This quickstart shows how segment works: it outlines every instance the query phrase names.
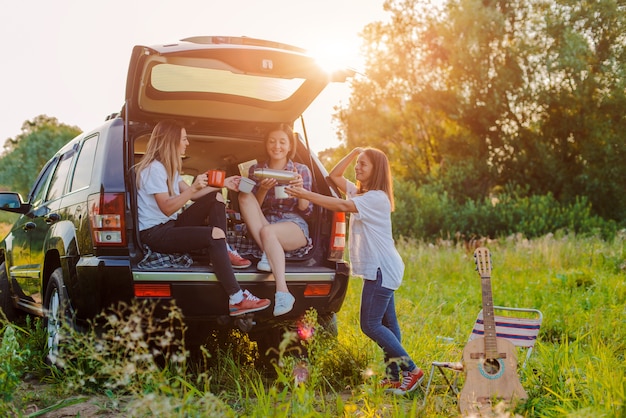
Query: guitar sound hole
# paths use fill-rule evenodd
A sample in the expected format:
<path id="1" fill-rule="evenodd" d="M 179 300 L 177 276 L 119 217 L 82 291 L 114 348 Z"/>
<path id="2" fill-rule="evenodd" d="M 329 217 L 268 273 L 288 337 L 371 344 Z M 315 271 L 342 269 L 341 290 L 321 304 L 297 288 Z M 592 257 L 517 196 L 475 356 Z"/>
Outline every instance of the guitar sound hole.
<path id="1" fill-rule="evenodd" d="M 501 368 L 501 365 L 498 359 L 486 359 L 483 366 L 484 371 L 489 375 L 497 375 Z"/>

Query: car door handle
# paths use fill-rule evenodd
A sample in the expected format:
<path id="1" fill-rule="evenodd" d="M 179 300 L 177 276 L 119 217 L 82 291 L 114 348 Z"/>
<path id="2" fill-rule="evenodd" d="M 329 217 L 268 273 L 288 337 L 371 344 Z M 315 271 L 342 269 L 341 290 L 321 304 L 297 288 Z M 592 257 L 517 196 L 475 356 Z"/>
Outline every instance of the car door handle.
<path id="1" fill-rule="evenodd" d="M 50 225 L 59 221 L 61 216 L 56 213 L 51 213 L 45 216 L 44 215 L 44 220 L 46 223 L 46 224 Z"/>
<path id="2" fill-rule="evenodd" d="M 26 231 L 32 230 L 36 228 L 36 224 L 33 222 L 26 222 L 22 227 L 23 230 Z"/>

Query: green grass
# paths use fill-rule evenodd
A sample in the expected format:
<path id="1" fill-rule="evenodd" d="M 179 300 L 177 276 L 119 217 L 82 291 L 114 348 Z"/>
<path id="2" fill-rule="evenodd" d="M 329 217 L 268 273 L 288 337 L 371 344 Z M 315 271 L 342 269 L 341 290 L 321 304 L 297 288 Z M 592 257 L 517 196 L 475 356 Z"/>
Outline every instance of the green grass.
<path id="1" fill-rule="evenodd" d="M 18 219 L 19 215 L 10 212 L 0 211 L 0 239 L 4 239 L 10 230 L 14 222 Z"/>
<path id="2" fill-rule="evenodd" d="M 36 321 L 15 334 L 22 349 L 22 356 L 0 358 L 6 370 L 28 372 L 48 381 L 56 396 L 28 395 L 28 388 L 12 389 L 5 385 L 0 410 L 18 416 L 29 403 L 39 403 L 40 408 L 51 407 L 51 400 L 103 393 L 108 397 L 102 409 L 130 416 L 204 416 L 209 410 L 213 416 L 274 417 L 353 417 L 459 416 L 455 397 L 440 391 L 434 392 L 422 408 L 423 394 L 420 390 L 408 397 L 399 398 L 383 393 L 376 385 L 383 371 L 381 350 L 359 331 L 358 320 L 361 279 L 351 279 L 348 295 L 339 317 L 339 338 L 333 339 L 320 332 L 308 345 L 308 381 L 296 385 L 292 371 L 300 360 L 279 349 L 279 360 L 269 372 L 254 364 L 255 355 L 244 335 L 233 335 L 231 347 L 219 351 L 211 350 L 199 364 L 180 358 L 180 347 L 168 351 L 163 343 L 160 361 L 153 359 L 143 343 L 148 337 L 119 331 L 142 318 L 140 306 L 127 307 L 131 313 L 110 336 L 90 334 L 73 337 L 73 358 L 68 358 L 65 371 L 47 370 L 41 361 L 23 361 L 39 354 L 35 348 L 42 337 Z M 536 349 L 527 367 L 518 374 L 530 398 L 514 411 L 522 417 L 621 417 L 626 415 L 625 347 L 626 343 L 626 238 L 622 235 L 610 243 L 599 239 L 552 235 L 530 241 L 518 237 L 485 243 L 492 255 L 492 284 L 494 304 L 499 305 L 538 308 L 544 313 L 544 320 Z M 444 243 L 433 245 L 401 241 L 399 248 L 407 266 L 403 286 L 396 292 L 396 303 L 405 347 L 417 364 L 428 373 L 433 360 L 459 360 L 469 332 L 481 305 L 480 277 L 475 270 L 472 247 Z M 176 332 L 180 314 L 174 309 L 168 323 L 148 325 Z M 308 323 L 315 325 L 315 313 L 309 313 Z M 453 342 L 445 341 L 437 336 L 451 338 Z M 104 343 L 106 356 L 101 355 Z"/>

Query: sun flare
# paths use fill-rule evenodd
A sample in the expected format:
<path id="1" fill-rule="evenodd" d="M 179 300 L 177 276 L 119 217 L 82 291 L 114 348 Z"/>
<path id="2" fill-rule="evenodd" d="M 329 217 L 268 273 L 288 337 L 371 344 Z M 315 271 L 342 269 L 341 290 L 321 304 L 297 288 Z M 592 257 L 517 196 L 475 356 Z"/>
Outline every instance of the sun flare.
<path id="1" fill-rule="evenodd" d="M 333 72 L 347 67 L 359 69 L 361 66 L 363 59 L 360 53 L 360 48 L 357 42 L 337 41 L 329 42 L 323 44 L 319 44 L 309 49 L 309 53 L 313 56 L 321 67 L 328 72 Z"/>

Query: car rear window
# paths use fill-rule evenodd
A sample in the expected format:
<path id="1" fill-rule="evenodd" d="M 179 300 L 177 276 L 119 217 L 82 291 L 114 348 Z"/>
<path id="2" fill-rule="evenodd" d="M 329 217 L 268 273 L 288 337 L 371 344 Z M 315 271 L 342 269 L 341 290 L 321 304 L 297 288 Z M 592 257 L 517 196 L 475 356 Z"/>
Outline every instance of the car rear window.
<path id="1" fill-rule="evenodd" d="M 153 67 L 151 73 L 151 83 L 153 88 L 159 91 L 169 93 L 178 92 L 215 93 L 246 97 L 271 102 L 280 102 L 292 96 L 302 85 L 306 80 L 302 78 L 277 78 L 237 73 L 221 69 L 205 68 L 168 64 L 160 64 Z M 272 66 L 272 61 L 268 60 L 263 65 Z"/>

